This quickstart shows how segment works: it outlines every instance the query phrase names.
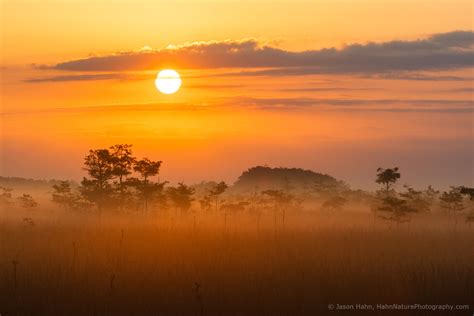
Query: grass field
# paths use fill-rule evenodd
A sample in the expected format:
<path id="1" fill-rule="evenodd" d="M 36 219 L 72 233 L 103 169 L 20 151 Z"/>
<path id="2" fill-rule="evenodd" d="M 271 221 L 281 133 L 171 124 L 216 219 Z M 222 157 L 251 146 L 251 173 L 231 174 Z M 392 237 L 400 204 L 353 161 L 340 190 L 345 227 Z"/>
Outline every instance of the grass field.
<path id="1" fill-rule="evenodd" d="M 333 315 L 339 312 L 328 309 L 328 305 L 347 304 L 383 304 L 472 304 L 474 296 L 474 230 L 462 223 L 456 224 L 442 216 L 418 216 L 411 223 L 390 226 L 380 220 L 374 222 L 371 214 L 359 212 L 328 214 L 313 212 L 290 214 L 286 223 L 275 228 L 271 214 L 264 215 L 258 225 L 254 217 L 246 215 L 230 217 L 226 228 L 220 215 L 209 215 L 180 217 L 164 216 L 123 216 L 66 215 L 57 212 L 36 217 L 34 225 L 24 222 L 22 214 L 4 216 L 0 224 L 0 315 Z M 446 311 L 383 311 L 383 315 L 395 314 L 446 315 Z M 381 314 L 381 310 L 370 311 L 350 310 L 346 314 Z M 471 315 L 473 310 L 462 310 L 455 313 Z"/>

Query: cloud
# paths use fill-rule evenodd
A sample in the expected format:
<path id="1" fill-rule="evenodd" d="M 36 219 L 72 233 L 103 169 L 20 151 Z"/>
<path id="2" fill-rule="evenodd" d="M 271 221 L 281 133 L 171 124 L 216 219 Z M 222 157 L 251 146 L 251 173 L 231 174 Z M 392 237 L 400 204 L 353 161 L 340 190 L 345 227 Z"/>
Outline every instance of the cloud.
<path id="1" fill-rule="evenodd" d="M 155 74 L 148 75 L 140 74 L 127 74 L 116 72 L 115 73 L 87 74 L 80 74 L 40 77 L 36 78 L 28 78 L 23 81 L 30 83 L 55 82 L 94 81 L 105 80 L 132 81 L 137 80 L 145 80 L 154 78 Z M 267 76 L 275 77 L 286 76 L 301 76 L 317 74 L 321 74 L 321 70 L 310 68 L 288 68 L 284 69 L 278 68 L 276 69 L 270 69 L 255 71 L 246 71 L 219 73 L 200 75 L 185 75 L 181 74 L 181 78 L 236 77 L 244 77 Z M 467 81 L 472 82 L 474 78 L 470 77 L 439 75 L 430 75 L 405 72 L 399 73 L 366 74 L 360 76 L 363 78 L 372 79 L 404 80 L 423 81 Z M 349 88 L 345 89 L 337 88 L 303 88 L 299 89 L 285 89 L 295 91 L 307 91 L 366 90 L 374 90 L 369 88 L 365 89 L 355 89 Z M 242 85 L 193 85 L 187 87 L 199 89 L 218 88 L 235 88 L 242 87 Z M 331 80 L 326 80 L 323 82 L 334 82 Z"/>
<path id="2" fill-rule="evenodd" d="M 340 91 L 367 91 L 382 90 L 386 90 L 382 88 L 356 88 L 336 87 L 306 87 L 304 88 L 286 88 L 280 89 L 280 91 L 291 92 L 321 92 Z"/>
<path id="3" fill-rule="evenodd" d="M 392 70 L 384 72 L 382 70 L 378 73 L 367 73 L 359 74 L 362 78 L 373 79 L 401 80 L 424 81 L 474 81 L 473 77 L 460 76 L 438 75 L 415 73 L 411 71 L 399 70 L 400 71 Z M 217 74 L 213 75 L 215 77 L 244 77 L 267 76 L 276 77 L 299 76 L 325 74 L 320 68 L 310 67 L 293 67 L 289 68 L 279 68 L 259 70 L 247 70 Z M 442 69 L 418 69 L 421 70 L 444 70 Z"/>
<path id="4" fill-rule="evenodd" d="M 178 110 L 185 111 L 201 111 L 214 110 L 225 107 L 243 107 L 254 108 L 258 110 L 297 111 L 312 108 L 318 109 L 324 111 L 343 111 L 347 112 L 351 111 L 368 112 L 435 112 L 458 113 L 474 113 L 474 101 L 470 99 L 463 100 L 443 99 L 369 99 L 339 98 L 335 99 L 323 98 L 307 98 L 303 97 L 285 98 L 260 98 L 237 96 L 239 97 L 232 97 L 216 98 L 204 104 L 184 103 L 171 103 L 167 102 L 155 103 L 129 104 L 115 104 L 92 106 L 68 107 L 60 108 L 40 109 L 25 111 L 0 112 L 0 116 L 7 116 L 31 114 L 56 113 L 73 113 L 96 112 L 100 113 L 115 112 L 153 112 L 174 111 Z"/>
<path id="5" fill-rule="evenodd" d="M 365 74 L 364 78 L 377 79 L 400 80 L 426 81 L 473 81 L 474 79 L 473 77 L 454 76 L 444 75 L 430 75 L 414 73 L 401 72 L 399 73 L 372 74 L 366 75 Z"/>
<path id="6" fill-rule="evenodd" d="M 55 76 L 35 78 L 28 78 L 23 81 L 31 83 L 52 82 L 79 81 L 84 81 L 107 80 L 121 80 L 119 81 L 128 80 L 138 80 L 147 79 L 151 76 L 135 75 L 119 73 L 106 73 L 104 74 L 89 74 L 71 75 Z"/>
<path id="7" fill-rule="evenodd" d="M 449 47 L 470 48 L 473 44 L 474 36 L 474 32 L 464 31 L 454 31 L 456 32 L 442 33 L 436 34 L 431 37 L 431 41 L 440 45 L 451 46 Z"/>
<path id="8" fill-rule="evenodd" d="M 474 105 L 474 101 L 469 99 L 465 100 L 439 99 L 345 99 L 337 98 L 333 99 L 303 98 L 263 98 L 241 97 L 236 97 L 235 100 L 240 103 L 263 105 L 270 105 L 270 104 L 291 106 L 306 105 L 341 105 L 345 106 L 350 105 L 374 105 L 401 104 L 424 105 L 470 105 L 470 106 Z"/>
<path id="9" fill-rule="evenodd" d="M 398 112 L 453 112 L 472 113 L 474 110 L 474 101 L 470 99 L 464 100 L 440 99 L 339 99 L 323 99 L 298 97 L 294 98 L 263 98 L 241 97 L 237 97 L 228 100 L 227 105 L 244 106 L 253 107 L 263 109 L 298 109 L 312 107 L 331 108 L 335 110 L 354 111 L 375 111 Z"/>
<path id="10" fill-rule="evenodd" d="M 443 92 L 450 92 L 467 93 L 474 93 L 474 87 L 466 87 L 464 88 L 458 88 L 446 90 L 441 91 Z"/>
<path id="11" fill-rule="evenodd" d="M 325 73 L 321 69 L 316 67 L 309 66 L 307 67 L 296 67 L 280 68 L 276 68 L 260 70 L 247 70 L 230 72 L 213 75 L 216 77 L 241 77 L 268 76 L 277 77 L 294 76 L 298 76 L 315 75 Z"/>
<path id="12" fill-rule="evenodd" d="M 193 85 L 189 85 L 185 86 L 188 88 L 197 89 L 213 89 L 211 90 L 220 89 L 226 89 L 241 88 L 244 86 L 240 84 L 195 84 Z"/>
<path id="13" fill-rule="evenodd" d="M 276 69 L 256 71 L 253 75 L 277 75 L 283 73 L 289 75 L 324 73 L 377 73 L 399 71 L 441 70 L 474 67 L 474 32 L 468 31 L 454 31 L 447 33 L 436 34 L 424 39 L 412 40 L 397 40 L 379 43 L 371 42 L 363 44 L 350 44 L 339 49 L 333 48 L 328 48 L 295 52 L 260 44 L 255 39 L 202 42 L 192 43 L 179 46 L 172 46 L 159 50 L 150 49 L 117 53 L 109 55 L 97 56 L 62 62 L 52 66 L 41 66 L 41 68 L 49 68 L 72 71 L 130 71 L 153 70 L 168 67 L 183 69 L 249 68 L 280 68 Z"/>
<path id="14" fill-rule="evenodd" d="M 168 111 L 175 112 L 176 110 L 189 111 L 206 111 L 208 107 L 206 105 L 200 104 L 181 103 L 175 102 L 172 103 L 168 102 L 159 102 L 161 103 L 121 104 L 114 104 L 90 106 L 64 107 L 51 108 L 45 109 L 23 110 L 4 112 L 0 112 L 0 116 L 10 116 L 52 113 L 79 113 L 96 112 L 100 113 L 117 112 L 164 112 Z"/>

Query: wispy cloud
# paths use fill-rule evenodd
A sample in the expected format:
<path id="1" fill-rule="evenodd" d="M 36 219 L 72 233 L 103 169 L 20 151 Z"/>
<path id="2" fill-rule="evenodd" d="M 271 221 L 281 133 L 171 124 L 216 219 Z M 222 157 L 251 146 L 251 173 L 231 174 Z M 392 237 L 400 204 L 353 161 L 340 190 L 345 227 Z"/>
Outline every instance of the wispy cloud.
<path id="1" fill-rule="evenodd" d="M 442 99 L 360 99 L 346 98 L 324 99 L 299 97 L 291 98 L 263 98 L 241 97 L 235 97 L 224 103 L 231 105 L 246 106 L 264 109 L 298 109 L 312 107 L 324 107 L 335 110 L 366 111 L 414 112 L 465 112 L 472 113 L 474 110 L 474 101 L 470 99 L 464 100 Z"/>
<path id="2" fill-rule="evenodd" d="M 204 104 L 182 103 L 168 103 L 116 104 L 93 106 L 54 108 L 37 110 L 6 112 L 0 113 L 1 116 L 23 115 L 53 113 L 74 113 L 97 112 L 103 113 L 112 112 L 153 112 L 174 111 L 178 110 L 183 111 L 203 111 L 212 110 L 229 107 L 241 107 L 252 108 L 258 110 L 273 110 L 294 111 L 312 108 L 324 111 L 397 112 L 436 112 L 459 113 L 474 113 L 474 101 L 470 99 L 459 100 L 447 99 L 375 99 L 353 98 L 310 98 L 302 97 L 280 98 L 262 98 L 238 96 L 236 97 L 229 97 L 215 98 Z"/>
<path id="3" fill-rule="evenodd" d="M 58 113 L 83 113 L 96 112 L 100 113 L 117 112 L 164 112 L 169 111 L 174 112 L 178 110 L 183 111 L 204 111 L 208 109 L 207 105 L 199 104 L 162 102 L 160 103 L 123 104 L 111 104 L 91 106 L 63 107 L 52 108 L 44 109 L 24 110 L 0 112 L 0 116 L 32 115 L 36 115 Z"/>
<path id="4" fill-rule="evenodd" d="M 474 77 L 453 76 L 445 75 L 438 75 L 424 74 L 405 72 L 390 72 L 392 73 L 374 74 L 364 75 L 365 78 L 376 79 L 400 80 L 426 81 L 473 81 Z"/>
<path id="5" fill-rule="evenodd" d="M 188 88 L 197 89 L 206 89 L 204 90 L 211 89 L 213 90 L 218 89 L 227 89 L 242 88 L 243 86 L 244 85 L 236 84 L 195 84 L 193 85 L 189 85 L 185 86 Z"/>
<path id="6" fill-rule="evenodd" d="M 465 68 L 474 66 L 474 32 L 468 31 L 456 31 L 447 33 L 436 34 L 424 39 L 412 40 L 399 40 L 377 43 L 353 44 L 347 45 L 340 49 L 330 48 L 295 52 L 260 44 L 256 40 L 252 39 L 237 41 L 217 41 L 193 43 L 159 50 L 146 50 L 123 52 L 107 55 L 67 61 L 50 66 L 41 67 L 72 71 L 128 71 L 151 70 L 169 67 L 184 69 L 245 68 L 254 68 L 263 67 L 279 69 L 261 70 L 255 71 L 251 75 L 297 75 L 321 73 L 341 73 L 364 74 L 403 71 L 438 70 Z"/>
<path id="7" fill-rule="evenodd" d="M 373 79 L 402 80 L 415 81 L 473 81 L 474 77 L 428 74 L 418 73 L 415 71 L 434 70 L 446 70 L 444 69 L 428 69 L 406 70 L 391 70 L 383 71 L 381 68 L 380 72 L 348 72 L 347 74 L 357 75 L 362 78 Z M 211 75 L 214 77 L 256 77 L 260 76 L 273 77 L 290 77 L 299 76 L 318 75 L 329 74 L 318 67 L 290 67 L 288 68 L 278 68 L 258 70 L 245 70 L 233 71 Z M 334 74 L 345 74 L 341 70 L 340 72 Z M 466 66 L 466 68 L 470 68 L 472 66 Z"/>
<path id="8" fill-rule="evenodd" d="M 428 105 L 448 105 L 446 104 L 455 105 L 474 105 L 474 101 L 469 99 L 465 100 L 439 99 L 348 99 L 334 98 L 329 99 L 309 98 L 261 98 L 241 97 L 237 97 L 232 99 L 234 99 L 241 103 L 258 104 L 265 104 L 294 105 L 311 105 L 313 104 L 318 105 L 322 104 L 329 105 L 340 105 L 383 104 L 405 104 Z"/>
<path id="9" fill-rule="evenodd" d="M 464 88 L 458 88 L 446 90 L 443 90 L 443 92 L 450 92 L 467 93 L 474 93 L 474 87 L 466 87 Z"/>
<path id="10" fill-rule="evenodd" d="M 386 90 L 382 88 L 358 88 L 336 87 L 304 87 L 302 88 L 286 88 L 280 89 L 280 91 L 293 92 L 330 92 L 335 91 L 333 92 L 340 91 L 338 92 L 345 91 L 343 92 L 358 91 L 367 91 L 382 90 Z"/>
<path id="11" fill-rule="evenodd" d="M 88 74 L 70 75 L 54 76 L 34 78 L 28 78 L 23 81 L 33 83 L 50 82 L 54 82 L 77 81 L 85 81 L 108 80 L 117 80 L 121 81 L 128 80 L 139 80 L 148 79 L 152 76 L 139 75 L 135 75 L 120 73 L 106 73 L 102 74 Z"/>

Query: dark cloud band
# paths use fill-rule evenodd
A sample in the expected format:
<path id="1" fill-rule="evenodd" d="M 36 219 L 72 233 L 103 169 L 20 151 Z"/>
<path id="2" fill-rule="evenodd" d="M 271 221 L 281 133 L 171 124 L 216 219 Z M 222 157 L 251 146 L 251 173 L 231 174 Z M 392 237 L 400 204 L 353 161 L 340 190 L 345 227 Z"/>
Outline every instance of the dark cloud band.
<path id="1" fill-rule="evenodd" d="M 366 74 L 399 71 L 443 70 L 474 67 L 474 32 L 468 31 L 455 31 L 447 33 L 436 34 L 424 39 L 405 41 L 400 40 L 378 43 L 355 44 L 347 45 L 340 49 L 332 48 L 295 52 L 258 44 L 256 40 L 200 42 L 166 49 L 125 52 L 102 56 L 97 56 L 63 62 L 50 66 L 41 66 L 45 68 L 72 71 L 130 71 L 153 70 L 168 67 L 180 69 L 250 68 L 256 68 L 263 67 L 280 69 L 255 73 L 261 75 L 290 75 L 324 73 L 336 73 Z"/>

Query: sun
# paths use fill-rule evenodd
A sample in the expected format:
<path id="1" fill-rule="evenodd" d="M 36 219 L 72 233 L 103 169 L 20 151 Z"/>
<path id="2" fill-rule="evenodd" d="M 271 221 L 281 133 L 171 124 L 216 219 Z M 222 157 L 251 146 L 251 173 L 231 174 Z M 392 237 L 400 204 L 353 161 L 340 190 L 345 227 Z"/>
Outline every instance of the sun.
<path id="1" fill-rule="evenodd" d="M 178 91 L 180 87 L 182 82 L 179 73 L 174 70 L 170 69 L 160 70 L 154 83 L 159 91 L 165 94 L 172 94 Z"/>

